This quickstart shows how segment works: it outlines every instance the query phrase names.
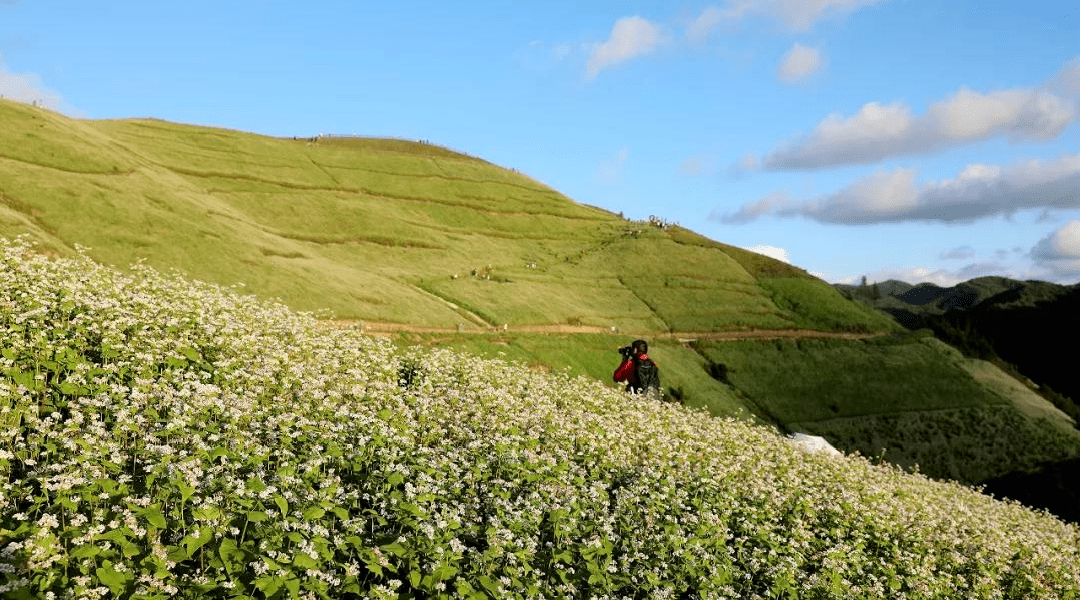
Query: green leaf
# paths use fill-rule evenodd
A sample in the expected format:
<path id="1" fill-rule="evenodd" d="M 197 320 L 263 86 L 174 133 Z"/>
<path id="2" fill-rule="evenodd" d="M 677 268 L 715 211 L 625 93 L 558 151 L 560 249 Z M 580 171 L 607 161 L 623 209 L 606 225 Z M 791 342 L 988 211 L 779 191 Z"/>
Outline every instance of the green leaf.
<path id="1" fill-rule="evenodd" d="M 293 558 L 293 564 L 299 568 L 308 569 L 315 569 L 319 564 L 307 554 L 302 552 L 297 552 Z"/>
<path id="2" fill-rule="evenodd" d="M 92 544 L 86 544 L 77 547 L 71 552 L 71 556 L 78 559 L 88 558 L 96 556 L 102 552 L 101 548 Z"/>
<path id="3" fill-rule="evenodd" d="M 458 570 L 457 568 L 450 565 L 440 564 L 432 571 L 432 576 L 436 582 L 449 580 L 457 574 Z"/>
<path id="4" fill-rule="evenodd" d="M 204 521 L 212 521 L 218 519 L 222 514 L 219 508 L 208 506 L 194 510 L 192 514 L 196 519 Z"/>
<path id="5" fill-rule="evenodd" d="M 199 549 L 213 538 L 213 529 L 209 527 L 203 527 L 199 532 L 199 536 L 188 535 L 183 538 L 180 543 L 187 551 L 189 556 L 193 555 L 195 551 Z"/>
<path id="6" fill-rule="evenodd" d="M 177 479 L 176 482 L 177 487 L 181 494 L 181 501 L 185 502 L 193 495 L 195 491 L 194 487 L 187 484 L 187 482 L 182 479 Z"/>
<path id="7" fill-rule="evenodd" d="M 247 513 L 247 520 L 253 522 L 261 522 L 266 520 L 269 516 L 266 512 L 262 511 L 251 511 Z"/>
<path id="8" fill-rule="evenodd" d="M 307 509 L 303 513 L 303 515 L 306 520 L 316 520 L 322 518 L 325 514 L 325 510 L 317 507 L 312 507 Z"/>
<path id="9" fill-rule="evenodd" d="M 227 572 L 231 574 L 236 573 L 243 572 L 245 568 L 245 552 L 238 547 L 235 541 L 231 538 L 223 538 L 218 549 L 218 553 L 224 564 Z"/>
<path id="10" fill-rule="evenodd" d="M 491 578 L 486 575 L 480 575 L 478 578 L 479 583 L 494 597 L 500 597 L 500 592 L 499 587 Z"/>
<path id="11" fill-rule="evenodd" d="M 397 542 L 392 543 L 380 546 L 380 549 L 385 553 L 399 557 L 405 557 L 408 553 L 408 549 L 403 545 Z"/>
<path id="12" fill-rule="evenodd" d="M 458 598 L 465 598 L 469 600 L 486 600 L 488 596 L 481 591 L 477 590 L 467 581 L 463 580 L 459 580 L 455 585 Z"/>
<path id="13" fill-rule="evenodd" d="M 188 559 L 190 555 L 184 546 L 167 546 L 167 557 L 169 561 L 178 563 Z"/>
<path id="14" fill-rule="evenodd" d="M 284 586 L 284 580 L 282 577 L 274 575 L 267 575 L 256 579 L 254 583 L 256 588 L 263 592 L 268 598 L 272 597 Z"/>
<path id="15" fill-rule="evenodd" d="M 228 449 L 223 446 L 217 446 L 210 452 L 209 456 L 209 460 L 213 461 L 220 457 L 228 458 Z"/>
<path id="16" fill-rule="evenodd" d="M 123 595 L 128 582 L 131 580 L 131 575 L 127 573 L 120 573 L 114 570 L 111 561 L 105 561 L 104 565 L 96 569 L 95 573 L 99 581 L 109 588 L 114 595 L 119 596 Z"/>
<path id="17" fill-rule="evenodd" d="M 275 504 L 277 505 L 282 515 L 282 517 L 286 517 L 288 513 L 288 503 L 286 499 L 281 496 L 275 496 L 274 499 Z"/>
<path id="18" fill-rule="evenodd" d="M 290 593 L 291 598 L 298 598 L 299 596 L 300 580 L 296 578 L 290 578 L 285 581 L 285 585 Z"/>
<path id="19" fill-rule="evenodd" d="M 61 394 L 71 396 L 85 394 L 89 391 L 87 387 L 66 381 L 59 384 L 58 389 Z"/>
<path id="20" fill-rule="evenodd" d="M 401 503 L 399 506 L 404 510 L 409 513 L 413 516 L 418 518 L 422 518 L 427 515 L 421 508 L 414 504 L 410 503 Z"/>

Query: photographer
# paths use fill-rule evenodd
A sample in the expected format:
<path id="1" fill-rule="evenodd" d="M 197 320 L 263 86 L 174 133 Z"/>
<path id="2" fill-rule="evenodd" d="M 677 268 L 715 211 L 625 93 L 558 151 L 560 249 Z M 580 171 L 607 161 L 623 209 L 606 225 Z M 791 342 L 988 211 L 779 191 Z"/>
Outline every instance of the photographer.
<path id="1" fill-rule="evenodd" d="M 623 357 L 623 361 L 615 371 L 613 377 L 614 381 L 618 383 L 626 382 L 625 391 L 633 393 L 646 393 L 658 400 L 661 399 L 661 389 L 658 368 L 647 354 L 648 348 L 647 342 L 639 339 L 634 341 L 631 345 L 618 350 Z"/>

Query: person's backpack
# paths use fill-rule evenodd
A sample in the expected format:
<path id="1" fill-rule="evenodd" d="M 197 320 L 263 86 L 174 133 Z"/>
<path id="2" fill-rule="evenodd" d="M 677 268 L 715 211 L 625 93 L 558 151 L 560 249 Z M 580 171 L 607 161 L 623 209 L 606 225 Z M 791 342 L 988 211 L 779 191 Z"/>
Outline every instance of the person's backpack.
<path id="1" fill-rule="evenodd" d="M 661 389 L 659 370 L 656 364 L 649 357 L 644 360 L 639 360 L 635 357 L 634 359 L 639 391 L 642 392 L 654 392 L 659 394 Z"/>

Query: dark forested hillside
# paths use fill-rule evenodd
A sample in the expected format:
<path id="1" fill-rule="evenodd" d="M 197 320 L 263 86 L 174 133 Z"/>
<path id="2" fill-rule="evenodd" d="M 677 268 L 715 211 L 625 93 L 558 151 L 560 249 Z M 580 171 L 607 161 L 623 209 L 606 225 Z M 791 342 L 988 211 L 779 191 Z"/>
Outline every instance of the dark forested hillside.
<path id="1" fill-rule="evenodd" d="M 972 357 L 1008 363 L 1020 374 L 1039 385 L 1045 393 L 1080 399 L 1080 382 L 1072 376 L 1073 354 L 1069 349 L 1072 336 L 1080 331 L 1080 285 L 1068 286 L 1039 281 L 1020 281 L 999 277 L 983 277 L 946 288 L 927 283 L 906 287 L 902 282 L 857 286 L 835 286 L 848 297 L 865 301 L 886 312 L 910 329 L 929 328 L 941 339 Z M 893 293 L 881 292 L 887 286 Z"/>

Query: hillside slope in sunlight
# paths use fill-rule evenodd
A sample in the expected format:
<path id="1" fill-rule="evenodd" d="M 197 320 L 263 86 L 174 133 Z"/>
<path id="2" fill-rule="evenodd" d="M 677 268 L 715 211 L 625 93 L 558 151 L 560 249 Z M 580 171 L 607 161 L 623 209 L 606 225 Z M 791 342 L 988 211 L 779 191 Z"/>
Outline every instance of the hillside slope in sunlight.
<path id="1" fill-rule="evenodd" d="M 142 260 L 158 269 L 176 269 L 193 278 L 226 285 L 240 284 L 259 296 L 278 298 L 297 310 L 331 310 L 338 318 L 476 330 L 504 326 L 563 324 L 643 332 L 807 328 L 819 330 L 892 330 L 889 319 L 845 299 L 828 285 L 787 264 L 717 242 L 665 222 L 632 222 L 603 210 L 578 203 L 520 173 L 436 146 L 398 140 L 332 137 L 285 139 L 151 120 L 77 121 L 42 109 L 0 100 L 0 236 L 28 234 L 55 254 L 70 255 L 79 244 L 98 262 L 123 266 Z"/>

